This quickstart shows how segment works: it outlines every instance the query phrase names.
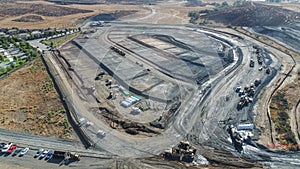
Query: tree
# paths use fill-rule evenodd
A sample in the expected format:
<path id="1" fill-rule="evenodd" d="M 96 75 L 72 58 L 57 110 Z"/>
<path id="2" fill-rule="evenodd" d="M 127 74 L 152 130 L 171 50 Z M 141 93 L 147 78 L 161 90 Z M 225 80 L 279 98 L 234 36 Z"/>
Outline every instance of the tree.
<path id="1" fill-rule="evenodd" d="M 234 6 L 238 6 L 242 4 L 243 3 L 242 0 L 238 0 L 234 2 L 233 5 Z"/>
<path id="2" fill-rule="evenodd" d="M 193 5 L 201 5 L 202 3 L 202 1 L 200 0 L 188 0 L 188 4 Z"/>
<path id="3" fill-rule="evenodd" d="M 66 5 L 66 2 L 63 0 L 61 1 L 61 5 Z"/>
<path id="4" fill-rule="evenodd" d="M 225 7 L 229 6 L 227 2 L 225 0 L 223 3 L 222 1 L 221 7 Z"/>
<path id="5" fill-rule="evenodd" d="M 12 64 L 8 67 L 10 67 L 9 70 L 9 71 L 14 69 L 15 68 L 15 64 Z"/>
<path id="6" fill-rule="evenodd" d="M 53 47 L 54 45 L 55 44 L 51 41 L 50 43 L 50 47 Z"/>

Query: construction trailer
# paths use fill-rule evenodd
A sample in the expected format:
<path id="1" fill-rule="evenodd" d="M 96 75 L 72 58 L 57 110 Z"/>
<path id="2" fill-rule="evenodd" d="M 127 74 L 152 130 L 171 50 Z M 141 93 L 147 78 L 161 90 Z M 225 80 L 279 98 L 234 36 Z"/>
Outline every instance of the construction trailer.
<path id="1" fill-rule="evenodd" d="M 65 158 L 67 156 L 67 152 L 63 151 L 54 151 L 53 156 L 53 158 Z"/>
<path id="2" fill-rule="evenodd" d="M 254 128 L 254 124 L 240 124 L 237 126 L 237 130 L 253 130 Z"/>

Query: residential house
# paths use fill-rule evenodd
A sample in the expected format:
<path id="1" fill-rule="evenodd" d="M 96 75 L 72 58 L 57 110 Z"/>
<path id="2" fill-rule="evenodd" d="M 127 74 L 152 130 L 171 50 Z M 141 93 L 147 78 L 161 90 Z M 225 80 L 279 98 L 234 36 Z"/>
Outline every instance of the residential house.
<path id="1" fill-rule="evenodd" d="M 22 60 L 28 59 L 28 57 L 29 56 L 25 55 L 19 58 Z"/>
<path id="2" fill-rule="evenodd" d="M 24 56 L 26 54 L 22 52 L 17 52 L 19 53 L 14 54 L 15 57 L 20 58 Z"/>
<path id="3" fill-rule="evenodd" d="M 18 30 L 16 29 L 10 29 L 12 30 L 8 30 L 6 34 L 10 35 L 10 36 L 14 35 L 18 33 Z"/>
<path id="4" fill-rule="evenodd" d="M 22 33 L 18 34 L 18 37 L 21 39 L 26 39 L 30 36 L 29 35 L 28 33 Z"/>
<path id="5" fill-rule="evenodd" d="M 28 33 L 28 29 L 27 29 L 21 28 L 23 29 L 19 29 L 19 33 Z"/>
<path id="6" fill-rule="evenodd" d="M 4 37 L 6 34 L 4 32 L 0 32 L 0 37 Z"/>
<path id="7" fill-rule="evenodd" d="M 39 37 L 43 34 L 39 31 L 34 31 L 30 33 L 32 34 L 31 35 L 34 37 Z"/>

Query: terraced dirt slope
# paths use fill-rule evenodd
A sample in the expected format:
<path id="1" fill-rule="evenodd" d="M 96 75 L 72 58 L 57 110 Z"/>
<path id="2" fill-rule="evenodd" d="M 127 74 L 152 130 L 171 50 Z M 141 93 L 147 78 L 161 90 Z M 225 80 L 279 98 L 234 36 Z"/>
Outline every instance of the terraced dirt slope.
<path id="1" fill-rule="evenodd" d="M 296 50 L 300 51 L 300 44 L 299 46 L 300 40 L 300 33 L 299 35 L 300 27 L 300 20 L 297 22 L 278 27 L 253 27 L 252 29 L 256 32 L 260 34 L 265 34 L 263 35 L 269 36 L 277 40 L 285 43 L 289 46 L 286 47 L 291 47 Z"/>
<path id="2" fill-rule="evenodd" d="M 228 25 L 239 26 L 246 26 L 250 27 L 257 26 L 277 26 L 286 24 L 300 18 L 300 13 L 281 8 L 282 7 L 270 6 L 262 4 L 252 3 L 245 3 L 242 5 L 230 8 L 224 8 L 214 12 L 211 12 L 199 18 L 202 19 L 211 20 Z"/>

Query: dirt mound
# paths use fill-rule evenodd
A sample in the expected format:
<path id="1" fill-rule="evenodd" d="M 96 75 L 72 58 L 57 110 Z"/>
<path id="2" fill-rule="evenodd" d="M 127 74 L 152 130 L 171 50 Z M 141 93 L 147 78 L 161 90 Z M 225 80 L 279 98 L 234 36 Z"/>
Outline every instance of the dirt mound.
<path id="1" fill-rule="evenodd" d="M 28 16 L 24 16 L 14 20 L 12 21 L 19 22 L 39 22 L 44 20 L 41 16 L 33 15 L 26 15 Z"/>
<path id="2" fill-rule="evenodd" d="M 113 114 L 116 112 L 113 112 L 104 107 L 100 107 L 99 109 L 101 112 L 102 116 L 106 118 L 106 120 L 110 125 L 112 128 L 123 131 L 131 135 L 137 135 L 150 136 L 150 137 L 154 135 L 160 134 L 160 132 L 154 128 L 147 124 L 137 123 L 139 122 L 133 122 L 129 120 L 126 120 L 120 117 L 116 114 Z"/>
<path id="3" fill-rule="evenodd" d="M 112 21 L 120 18 L 126 16 L 133 14 L 139 11 L 135 10 L 118 10 L 116 11 L 115 11 L 111 13 L 104 13 L 97 15 L 91 18 L 93 19 L 90 20 L 97 21 Z"/>
<path id="4" fill-rule="evenodd" d="M 59 6 L 55 5 L 51 5 L 28 3 L 0 3 L 0 17 L 18 16 L 20 15 L 31 14 L 35 14 L 45 16 L 62 16 L 74 14 L 79 13 L 86 13 L 91 12 L 93 11 L 66 7 Z"/>
<path id="5" fill-rule="evenodd" d="M 245 3 L 242 5 L 230 8 L 225 8 L 212 12 L 210 12 L 205 15 L 201 17 L 202 19 L 213 20 L 217 22 L 222 23 L 229 25 L 240 26 L 246 26 L 250 27 L 257 26 L 277 26 L 286 24 L 300 18 L 300 14 L 280 7 L 270 6 L 261 4 L 251 3 Z"/>

